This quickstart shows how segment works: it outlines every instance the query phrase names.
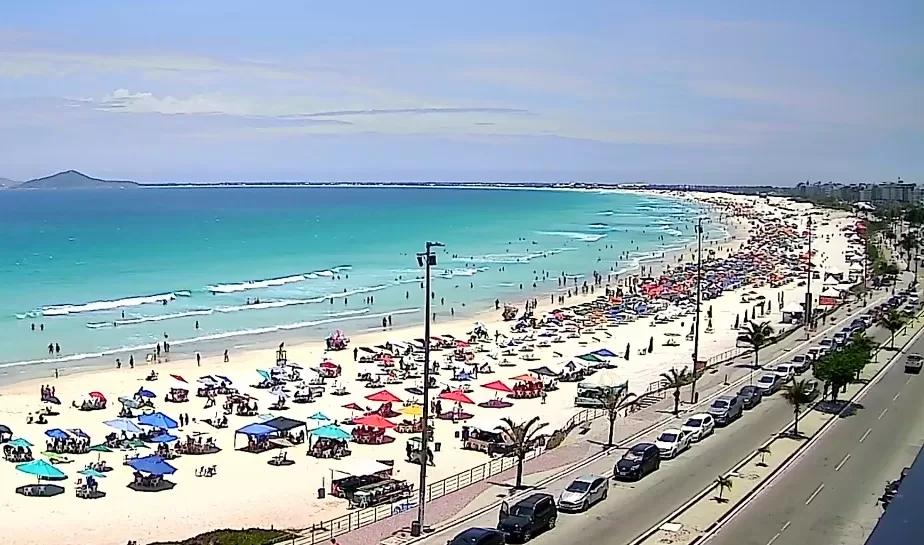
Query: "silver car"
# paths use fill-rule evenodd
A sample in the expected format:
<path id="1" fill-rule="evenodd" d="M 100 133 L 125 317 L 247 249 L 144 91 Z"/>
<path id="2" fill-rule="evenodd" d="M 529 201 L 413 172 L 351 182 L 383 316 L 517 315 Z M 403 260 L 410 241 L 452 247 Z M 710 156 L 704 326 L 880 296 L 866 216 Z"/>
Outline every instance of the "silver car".
<path id="1" fill-rule="evenodd" d="M 605 499 L 608 493 L 608 479 L 604 477 L 596 475 L 589 475 L 577 478 L 560 494 L 558 502 L 558 509 L 561 511 L 580 511 L 585 510 L 594 504 Z"/>

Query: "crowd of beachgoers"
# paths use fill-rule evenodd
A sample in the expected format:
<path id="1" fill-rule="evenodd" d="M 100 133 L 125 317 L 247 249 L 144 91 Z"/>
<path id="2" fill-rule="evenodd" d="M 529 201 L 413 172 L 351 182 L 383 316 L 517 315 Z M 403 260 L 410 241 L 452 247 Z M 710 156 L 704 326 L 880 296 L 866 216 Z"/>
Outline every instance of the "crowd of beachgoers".
<path id="1" fill-rule="evenodd" d="M 797 325 L 809 275 L 816 305 L 840 299 L 858 278 L 856 220 L 845 213 L 816 209 L 784 199 L 694 194 L 735 236 L 726 242 L 705 241 L 698 269 L 695 244 L 626 275 L 593 272 L 551 294 L 525 302 L 500 302 L 474 320 L 441 321 L 431 330 L 432 384 L 423 384 L 423 325 L 354 335 L 337 330 L 325 343 L 301 342 L 235 354 L 169 361 L 164 357 L 117 370 L 95 371 L 0 387 L 0 439 L 2 447 L 0 506 L 7 514 L 4 532 L 7 543 L 45 543 L 48 535 L 67 535 L 80 543 L 121 544 L 131 539 L 182 539 L 211 528 L 259 526 L 303 528 L 358 508 L 404 497 L 414 488 L 420 463 L 429 464 L 432 479 L 445 477 L 505 454 L 505 439 L 496 429 L 503 416 L 518 422 L 539 415 L 550 434 L 575 414 L 578 392 L 592 400 L 594 388 L 624 387 L 641 396 L 670 368 L 692 366 L 697 286 L 701 296 L 699 360 L 703 361 L 735 347 L 739 328 L 748 320 L 769 322 L 777 331 Z M 423 388 L 429 388 L 432 442 L 421 451 Z"/>

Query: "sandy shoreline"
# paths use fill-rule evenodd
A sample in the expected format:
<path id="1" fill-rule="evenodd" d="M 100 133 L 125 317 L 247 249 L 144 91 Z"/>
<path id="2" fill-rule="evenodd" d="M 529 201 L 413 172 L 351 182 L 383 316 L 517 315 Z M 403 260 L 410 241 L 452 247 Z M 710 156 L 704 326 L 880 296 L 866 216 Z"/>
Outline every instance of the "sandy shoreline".
<path id="1" fill-rule="evenodd" d="M 251 526 L 304 527 L 345 513 L 345 501 L 334 498 L 317 499 L 316 489 L 328 486 L 333 472 L 359 460 L 395 460 L 395 477 L 415 481 L 418 467 L 403 461 L 406 435 L 391 433 L 397 440 L 389 445 L 351 445 L 353 455 L 341 461 L 306 457 L 304 444 L 287 450 L 295 466 L 277 468 L 266 463 L 277 451 L 253 454 L 233 450 L 234 430 L 259 419 L 231 416 L 229 429 L 215 430 L 200 421 L 218 414 L 221 407 L 203 409 L 203 399 L 193 397 L 189 403 L 174 405 L 155 400 L 158 409 L 175 418 L 179 412 L 190 414 L 193 423 L 174 432 L 182 439 L 194 432 L 210 433 L 223 451 L 207 456 L 184 456 L 170 462 L 179 469 L 170 479 L 177 483 L 176 489 L 158 493 L 139 493 L 125 487 L 131 480 L 131 469 L 122 465 L 123 452 L 69 456 L 76 461 L 57 466 L 70 476 L 64 495 L 53 498 L 28 498 L 14 493 L 12 487 L 35 482 L 8 462 L 0 462 L 0 474 L 7 487 L 0 491 L 0 506 L 12 515 L 5 532 L 9 543 L 49 543 L 33 529 L 45 526 L 52 535 L 71 534 L 75 542 L 117 545 L 131 539 L 145 540 L 184 538 L 212 528 Z M 233 352 L 229 363 L 223 362 L 220 353 L 203 354 L 200 367 L 193 357 L 152 365 L 139 362 L 134 369 L 85 369 L 52 379 L 53 367 L 45 369 L 46 375 L 0 386 L 0 422 L 36 445 L 33 450 L 39 458 L 47 428 L 83 429 L 96 445 L 112 430 L 101 422 L 116 417 L 119 396 L 130 395 L 142 387 L 153 390 L 160 401 L 170 386 L 180 386 L 169 374 L 184 376 L 194 391 L 196 377 L 214 373 L 231 377 L 236 387 L 257 397 L 262 415 L 274 399 L 267 391 L 247 388 L 260 380 L 255 370 L 274 366 L 274 347 Z M 651 328 L 647 319 L 623 325 L 599 335 L 588 334 L 537 352 L 538 361 L 513 360 L 516 367 L 494 367 L 495 373 L 473 380 L 471 398 L 478 404 L 495 396 L 479 386 L 485 382 L 508 379 L 540 365 L 558 366 L 577 355 L 606 347 L 619 354 L 631 343 L 633 356 L 628 361 L 617 359 L 618 369 L 629 382 L 629 390 L 642 394 L 662 371 L 689 363 L 692 343 L 681 340 L 678 347 L 662 347 L 662 334 L 672 331 L 682 339 L 690 328 L 692 317 L 685 321 Z M 338 421 L 353 415 L 341 405 L 352 401 L 373 408 L 378 405 L 362 398 L 374 391 L 357 384 L 352 350 L 325 354 L 322 341 L 302 339 L 285 343 L 289 359 L 310 368 L 328 357 L 345 370 L 342 383 L 352 394 L 344 397 L 325 395 L 315 403 L 294 406 L 280 415 L 303 420 L 319 411 Z M 733 238 L 725 243 L 704 242 L 703 249 L 723 258 L 741 245 L 759 221 L 743 216 L 756 213 L 786 215 L 783 200 L 765 203 L 753 198 L 697 194 L 698 199 L 724 215 L 737 206 L 742 216 L 728 218 Z M 564 384 L 543 404 L 537 399 L 515 401 L 512 408 L 501 410 L 473 407 L 473 424 L 491 429 L 502 415 L 518 420 L 539 414 L 553 430 L 561 425 L 573 414 L 574 383 Z M 704 360 L 734 346 L 736 333 L 730 326 L 742 310 L 739 292 L 731 291 L 703 305 L 713 309 L 715 332 L 703 335 L 699 353 Z M 436 425 L 436 441 L 443 443 L 430 477 L 438 479 L 487 461 L 484 454 L 460 450 L 454 435 L 462 425 L 440 420 Z M 815 248 L 820 254 L 818 266 L 846 269 L 843 254 L 847 244 L 839 228 L 852 222 L 846 215 L 822 212 L 829 220 L 817 230 Z M 510 327 L 494 309 L 447 321 L 437 320 L 431 333 L 466 339 L 474 321 L 482 321 L 491 332 L 501 331 L 509 335 Z M 74 498 L 72 482 L 81 476 L 75 472 L 99 457 L 115 468 L 99 485 L 109 496 L 96 501 Z M 353 335 L 350 347 L 371 346 L 422 337 L 422 323 Z M 53 385 L 62 404 L 46 426 L 26 425 L 27 415 L 41 407 L 38 392 L 41 385 Z M 69 407 L 97 390 L 111 401 L 106 411 L 83 412 Z M 755 290 L 771 301 L 782 291 L 788 301 L 798 301 L 801 288 L 794 283 L 778 288 L 760 287 Z M 545 295 L 537 294 L 537 316 L 560 306 Z M 679 255 L 688 263 L 693 257 L 690 246 L 664 256 L 665 264 L 674 264 Z M 598 288 L 595 293 L 565 298 L 567 307 L 598 298 L 603 290 Z M 194 477 L 197 467 L 216 464 L 217 476 L 209 478 Z M 658 337 L 654 352 L 643 357 L 634 354 L 647 343 L 650 336 Z M 405 390 L 406 384 L 386 387 L 405 401 L 416 398 Z M 153 368 L 161 375 L 156 383 L 143 380 Z M 778 323 L 778 307 L 766 318 Z M 622 275 L 611 284 L 617 288 L 629 275 Z M 450 378 L 443 370 L 440 381 Z"/>

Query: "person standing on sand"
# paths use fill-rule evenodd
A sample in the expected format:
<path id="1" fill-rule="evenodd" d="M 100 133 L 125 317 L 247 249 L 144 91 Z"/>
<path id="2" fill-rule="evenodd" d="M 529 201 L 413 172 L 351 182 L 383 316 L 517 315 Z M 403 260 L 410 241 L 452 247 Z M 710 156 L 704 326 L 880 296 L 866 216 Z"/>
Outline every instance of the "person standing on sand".
<path id="1" fill-rule="evenodd" d="M 196 355 L 197 367 L 200 367 L 201 365 L 201 357 L 200 353 L 197 352 Z"/>
<path id="2" fill-rule="evenodd" d="M 134 360 L 133 355 L 130 355 L 129 363 L 130 369 L 133 369 L 134 367 Z"/>
<path id="3" fill-rule="evenodd" d="M 229 353 L 227 349 L 226 350 L 225 348 L 223 358 L 224 356 L 224 362 L 227 363 L 229 362 Z"/>
<path id="4" fill-rule="evenodd" d="M 121 369 L 121 362 L 119 358 L 116 358 L 116 367 L 117 369 Z"/>

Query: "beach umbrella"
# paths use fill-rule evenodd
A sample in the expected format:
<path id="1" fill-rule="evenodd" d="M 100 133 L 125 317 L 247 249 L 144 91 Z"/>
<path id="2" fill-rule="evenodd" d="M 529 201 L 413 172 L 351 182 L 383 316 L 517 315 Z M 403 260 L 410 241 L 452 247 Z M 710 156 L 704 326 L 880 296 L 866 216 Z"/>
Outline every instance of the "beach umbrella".
<path id="1" fill-rule="evenodd" d="M 514 391 L 512 389 L 500 380 L 496 380 L 482 385 L 482 387 L 502 393 L 511 393 Z"/>
<path id="2" fill-rule="evenodd" d="M 625 350 L 624 359 L 628 361 L 630 358 L 630 343 L 627 343 L 626 349 Z"/>
<path id="3" fill-rule="evenodd" d="M 118 430 L 124 431 L 128 433 L 143 433 L 143 430 L 131 420 L 124 418 L 117 418 L 109 421 L 105 421 L 104 424 Z"/>
<path id="4" fill-rule="evenodd" d="M 423 413 L 423 409 L 422 405 L 418 404 L 414 404 L 404 408 L 399 411 L 402 415 L 413 417 L 421 417 Z"/>
<path id="5" fill-rule="evenodd" d="M 24 473 L 36 476 L 39 479 L 61 480 L 66 478 L 66 474 L 41 458 L 33 461 L 17 465 L 16 469 Z"/>
<path id="6" fill-rule="evenodd" d="M 118 397 L 118 401 L 124 406 L 132 409 L 136 409 L 140 407 L 140 403 L 135 399 L 128 397 Z"/>
<path id="7" fill-rule="evenodd" d="M 149 390 L 145 389 L 140 389 L 137 393 L 138 396 L 149 399 L 156 398 L 156 394 Z"/>
<path id="8" fill-rule="evenodd" d="M 511 378 L 510 380 L 513 380 L 519 382 L 535 383 L 540 381 L 539 379 L 528 374 L 523 374 Z"/>
<path id="9" fill-rule="evenodd" d="M 166 415 L 160 412 L 154 412 L 156 413 L 141 415 L 138 419 L 140 424 L 162 429 L 173 429 L 178 427 L 178 423 L 173 419 Z"/>
<path id="10" fill-rule="evenodd" d="M 167 443 L 178 440 L 178 437 L 165 433 L 152 438 L 151 437 L 150 441 L 156 443 Z"/>
<path id="11" fill-rule="evenodd" d="M 175 374 L 171 374 L 170 376 L 174 379 L 180 382 L 184 383 L 188 383 L 188 381 L 183 377 L 179 375 Z"/>
<path id="12" fill-rule="evenodd" d="M 348 403 L 350 404 L 343 405 L 343 407 L 352 411 L 360 411 L 365 410 L 357 404 L 355 403 Z"/>
<path id="13" fill-rule="evenodd" d="M 214 375 L 223 382 L 228 384 L 229 385 L 233 384 L 232 380 L 225 376 L 219 375 Z"/>
<path id="14" fill-rule="evenodd" d="M 154 455 L 129 460 L 127 464 L 137 471 L 154 475 L 164 475 L 176 473 L 176 468 L 171 465 L 158 456 Z"/>
<path id="15" fill-rule="evenodd" d="M 109 453 L 107 452 L 112 452 L 112 451 L 109 447 L 104 444 L 99 444 L 97 445 L 89 446 L 88 451 L 104 452 Z"/>
<path id="16" fill-rule="evenodd" d="M 352 437 L 350 433 L 335 425 L 329 424 L 315 429 L 310 432 L 311 435 L 320 438 L 345 441 Z"/>
<path id="17" fill-rule="evenodd" d="M 12 431 L 8 426 L 1 424 L 0 425 L 0 434 L 5 434 L 12 435 Z"/>
<path id="18" fill-rule="evenodd" d="M 317 412 L 310 416 L 309 415 L 309 419 L 317 421 L 330 421 L 330 418 L 328 417 L 324 414 L 320 412 Z"/>
<path id="19" fill-rule="evenodd" d="M 654 340 L 652 335 L 650 338 L 650 339 L 647 351 L 649 354 L 653 352 L 654 344 Z"/>
<path id="20" fill-rule="evenodd" d="M 438 398 L 443 400 L 461 403 L 470 404 L 475 404 L 465 393 L 460 390 L 454 390 L 456 391 L 445 392 L 440 394 Z"/>
<path id="21" fill-rule="evenodd" d="M 387 390 L 381 390 L 381 391 L 368 395 L 365 399 L 375 402 L 392 403 L 398 403 L 402 400 Z"/>
<path id="22" fill-rule="evenodd" d="M 78 473 L 85 476 L 97 478 L 105 478 L 106 476 L 105 474 L 98 471 L 94 469 L 85 469 L 78 471 Z"/>
<path id="23" fill-rule="evenodd" d="M 356 419 L 353 421 L 356 426 L 367 426 L 380 429 L 391 429 L 397 426 L 392 422 L 378 414 L 370 414 Z"/>
<path id="24" fill-rule="evenodd" d="M 68 438 L 68 434 L 63 430 L 56 428 L 45 431 L 45 435 L 51 438 L 63 440 Z"/>
<path id="25" fill-rule="evenodd" d="M 8 443 L 10 446 L 15 447 L 28 448 L 34 446 L 31 442 L 23 438 L 17 438 L 12 440 Z"/>
<path id="26" fill-rule="evenodd" d="M 95 391 L 89 393 L 89 397 L 100 400 L 101 401 L 106 402 L 106 400 L 105 396 L 101 393 L 97 391 Z"/>

